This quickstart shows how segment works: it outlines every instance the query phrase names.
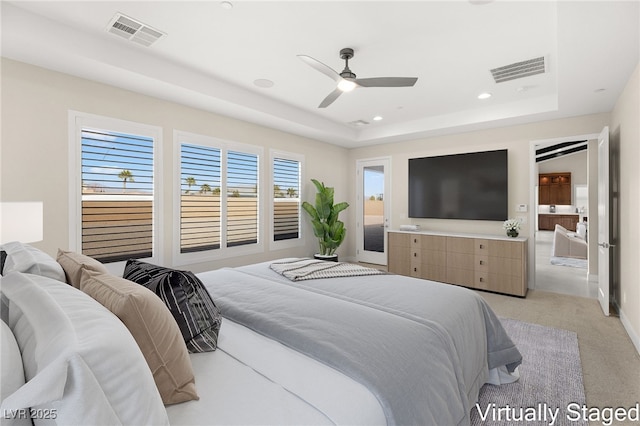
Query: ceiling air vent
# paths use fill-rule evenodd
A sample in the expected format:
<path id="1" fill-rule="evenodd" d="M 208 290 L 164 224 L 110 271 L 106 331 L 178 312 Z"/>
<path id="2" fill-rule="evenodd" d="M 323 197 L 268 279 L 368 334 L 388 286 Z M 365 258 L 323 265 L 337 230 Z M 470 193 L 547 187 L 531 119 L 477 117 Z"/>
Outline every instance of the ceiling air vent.
<path id="1" fill-rule="evenodd" d="M 544 56 L 524 61 L 515 63 L 490 70 L 493 77 L 496 83 L 508 81 L 534 75 L 545 73 L 545 60 Z"/>
<path id="2" fill-rule="evenodd" d="M 364 126 L 370 124 L 370 123 L 364 120 L 357 120 L 347 123 L 353 126 L 359 127 Z"/>
<path id="3" fill-rule="evenodd" d="M 117 13 L 110 22 L 107 28 L 108 32 L 119 36 L 141 45 L 148 47 L 152 45 L 166 34 L 136 20 L 119 13 Z"/>

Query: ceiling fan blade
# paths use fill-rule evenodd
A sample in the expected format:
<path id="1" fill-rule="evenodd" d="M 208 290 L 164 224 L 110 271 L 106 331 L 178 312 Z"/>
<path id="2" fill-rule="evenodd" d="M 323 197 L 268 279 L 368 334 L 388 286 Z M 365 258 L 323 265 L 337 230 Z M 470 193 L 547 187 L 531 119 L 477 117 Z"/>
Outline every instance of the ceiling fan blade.
<path id="1" fill-rule="evenodd" d="M 319 108 L 325 108 L 331 104 L 343 93 L 342 90 L 336 88 L 336 89 L 329 94 L 321 103 L 318 107 Z"/>
<path id="2" fill-rule="evenodd" d="M 417 78 L 409 77 L 379 77 L 375 78 L 371 78 L 357 79 L 355 81 L 359 86 L 366 87 L 409 87 L 415 85 Z"/>
<path id="3" fill-rule="evenodd" d="M 316 59 L 306 55 L 296 55 L 303 61 L 318 71 L 326 75 L 338 83 L 342 78 L 337 72 L 328 66 L 317 60 Z"/>

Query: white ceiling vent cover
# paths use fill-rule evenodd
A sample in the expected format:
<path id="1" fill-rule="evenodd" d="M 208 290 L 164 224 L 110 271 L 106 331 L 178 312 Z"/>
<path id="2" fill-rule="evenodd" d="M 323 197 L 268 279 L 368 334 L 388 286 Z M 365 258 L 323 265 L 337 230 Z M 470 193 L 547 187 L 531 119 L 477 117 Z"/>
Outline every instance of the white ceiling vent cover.
<path id="1" fill-rule="evenodd" d="M 543 56 L 537 58 L 515 63 L 490 70 L 493 77 L 496 83 L 508 81 L 534 75 L 545 73 L 545 58 Z"/>
<path id="2" fill-rule="evenodd" d="M 110 22 L 107 28 L 108 32 L 119 36 L 141 45 L 148 47 L 152 45 L 166 35 L 166 34 L 138 21 L 120 13 L 116 13 Z"/>

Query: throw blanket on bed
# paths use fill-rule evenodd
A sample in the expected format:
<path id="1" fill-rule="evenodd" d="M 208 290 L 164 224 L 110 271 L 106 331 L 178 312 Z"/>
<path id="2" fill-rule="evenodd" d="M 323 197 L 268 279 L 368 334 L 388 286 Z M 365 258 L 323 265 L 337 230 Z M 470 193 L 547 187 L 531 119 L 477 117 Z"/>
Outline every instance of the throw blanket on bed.
<path id="1" fill-rule="evenodd" d="M 198 274 L 220 308 L 223 315 L 332 367 L 366 386 L 378 399 L 385 412 L 388 424 L 425 425 L 469 425 L 471 408 L 476 401 L 480 387 L 487 381 L 488 369 L 506 365 L 511 372 L 521 361 L 520 353 L 506 334 L 500 322 L 482 298 L 473 292 L 459 287 L 394 275 L 379 275 L 292 282 L 270 269 L 268 262 L 234 269 L 225 269 Z"/>
<path id="2" fill-rule="evenodd" d="M 330 262 L 304 258 L 305 259 L 283 260 L 285 261 L 274 262 L 269 265 L 271 269 L 283 276 L 293 281 L 298 281 L 325 278 L 348 277 L 368 275 L 375 275 L 384 274 L 385 272 L 379 270 L 345 262 Z"/>

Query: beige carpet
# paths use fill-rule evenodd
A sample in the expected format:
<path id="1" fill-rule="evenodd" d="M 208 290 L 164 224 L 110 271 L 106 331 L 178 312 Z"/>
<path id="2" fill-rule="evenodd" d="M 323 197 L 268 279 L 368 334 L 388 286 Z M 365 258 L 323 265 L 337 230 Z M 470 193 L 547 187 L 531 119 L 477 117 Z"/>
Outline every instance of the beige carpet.
<path id="1" fill-rule="evenodd" d="M 540 291 L 530 290 L 525 299 L 484 292 L 478 292 L 491 306 L 498 315 L 541 325 L 573 331 L 577 334 L 583 373 L 586 400 L 588 407 L 631 407 L 640 401 L 640 357 L 618 318 L 602 316 L 597 300 Z M 615 424 L 639 424 L 629 422 L 625 423 L 616 422 Z"/>

